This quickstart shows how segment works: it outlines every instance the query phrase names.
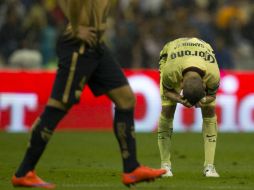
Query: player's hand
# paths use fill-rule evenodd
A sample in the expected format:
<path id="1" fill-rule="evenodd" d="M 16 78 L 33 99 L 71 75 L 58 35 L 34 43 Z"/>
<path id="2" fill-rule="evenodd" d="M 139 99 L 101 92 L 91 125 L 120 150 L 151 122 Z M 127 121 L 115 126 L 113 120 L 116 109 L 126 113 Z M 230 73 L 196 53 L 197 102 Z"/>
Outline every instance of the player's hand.
<path id="1" fill-rule="evenodd" d="M 94 46 L 96 44 L 97 38 L 96 33 L 96 29 L 93 27 L 79 26 L 77 30 L 77 37 L 83 41 L 87 43 L 91 46 Z"/>
<path id="2" fill-rule="evenodd" d="M 193 105 L 188 102 L 188 100 L 183 97 L 181 97 L 180 101 L 179 99 L 179 103 L 180 103 L 186 107 L 191 108 Z"/>
<path id="3" fill-rule="evenodd" d="M 178 95 L 176 98 L 177 102 L 180 103 L 186 107 L 188 107 L 189 108 L 193 106 L 193 105 L 190 104 L 187 99 L 182 96 L 183 95 Z"/>
<path id="4" fill-rule="evenodd" d="M 200 108 L 204 106 L 206 103 L 203 99 L 203 97 L 195 106 L 196 108 Z"/>
<path id="5" fill-rule="evenodd" d="M 181 104 L 184 105 L 184 106 L 189 108 L 193 106 L 193 105 L 190 104 L 187 99 L 186 99 L 181 95 L 174 90 L 170 90 L 164 89 L 165 91 L 165 96 L 168 98 L 173 101 Z"/>
<path id="6" fill-rule="evenodd" d="M 206 96 L 202 98 L 195 106 L 196 108 L 200 108 L 205 106 L 214 101 L 215 100 L 215 96 Z"/>

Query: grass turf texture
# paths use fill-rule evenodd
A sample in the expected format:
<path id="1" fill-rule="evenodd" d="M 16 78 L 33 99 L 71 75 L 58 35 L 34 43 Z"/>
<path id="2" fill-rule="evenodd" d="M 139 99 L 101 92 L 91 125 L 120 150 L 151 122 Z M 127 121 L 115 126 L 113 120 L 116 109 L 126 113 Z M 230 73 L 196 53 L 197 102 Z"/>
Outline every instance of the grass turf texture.
<path id="1" fill-rule="evenodd" d="M 206 178 L 202 176 L 203 162 L 203 146 L 201 134 L 187 133 L 178 133 L 173 136 L 172 160 L 174 176 L 173 178 L 161 179 L 151 183 L 141 183 L 137 185 L 135 189 L 184 190 L 254 190 L 254 150 L 253 146 L 254 134 L 227 134 L 221 133 L 218 140 L 216 156 L 216 168 L 221 176 L 220 178 Z M 121 168 L 122 168 L 120 156 L 116 140 L 111 132 L 57 132 L 52 139 L 37 167 L 37 173 L 44 179 L 56 183 L 59 190 L 65 189 L 76 190 L 88 190 L 92 189 L 115 190 L 128 189 L 120 183 Z M 27 144 L 28 134 L 10 134 L 2 132 L 0 134 L 0 190 L 9 190 L 14 189 L 10 183 L 10 178 L 18 165 L 24 153 Z M 158 168 L 160 164 L 156 133 L 151 134 L 137 134 L 138 157 L 142 164 Z"/>

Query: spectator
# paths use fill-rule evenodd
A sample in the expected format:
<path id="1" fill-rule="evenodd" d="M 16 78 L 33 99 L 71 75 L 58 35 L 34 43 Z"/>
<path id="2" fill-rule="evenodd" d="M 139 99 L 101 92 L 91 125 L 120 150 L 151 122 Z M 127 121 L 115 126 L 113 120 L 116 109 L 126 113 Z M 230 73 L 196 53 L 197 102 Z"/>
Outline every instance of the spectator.
<path id="1" fill-rule="evenodd" d="M 9 64 L 11 68 L 28 69 L 36 69 L 41 68 L 42 64 L 42 58 L 41 54 L 37 50 L 25 49 L 19 49 L 21 50 L 17 50 L 10 56 L 9 63 Z"/>
<path id="2" fill-rule="evenodd" d="M 22 33 L 23 35 L 21 24 L 22 24 L 17 11 L 16 7 L 10 5 L 7 9 L 5 22 L 3 24 L 0 30 L 0 42 L 1 40 L 0 47 L 0 51 L 2 56 L 5 61 L 8 60 L 9 56 L 17 49 L 21 47 Z"/>
<path id="3" fill-rule="evenodd" d="M 42 6 L 36 5 L 35 5 L 31 7 L 25 20 L 24 21 L 24 27 L 23 25 L 24 31 L 24 47 L 34 49 L 39 49 L 42 35 L 43 30 L 47 27 L 47 18 L 46 13 Z"/>
<path id="4" fill-rule="evenodd" d="M 106 41 L 123 67 L 128 68 L 157 68 L 158 54 L 163 45 L 163 42 L 173 40 L 180 37 L 187 36 L 191 37 L 193 36 L 201 38 L 217 48 L 218 54 L 218 58 L 221 63 L 222 68 L 232 69 L 236 68 L 245 69 L 254 68 L 252 62 L 253 58 L 254 36 L 253 31 L 254 23 L 252 18 L 254 14 L 254 5 L 253 0 L 151 0 L 112 0 L 114 16 L 109 18 L 109 29 L 105 35 Z M 6 62 L 11 54 L 17 49 L 24 48 L 40 51 L 43 57 L 43 65 L 45 66 L 55 58 L 54 49 L 53 45 L 59 32 L 61 32 L 65 23 L 65 18 L 56 3 L 56 0 L 0 0 L 0 53 Z M 22 31 L 20 26 L 24 26 Z"/>
<path id="5" fill-rule="evenodd" d="M 217 39 L 215 41 L 215 45 L 214 49 L 215 53 L 219 68 L 222 69 L 233 69 L 235 68 L 235 64 L 233 60 L 233 55 L 232 57 L 230 50 L 229 52 L 229 48 L 226 47 L 225 41 L 223 37 L 217 37 Z"/>

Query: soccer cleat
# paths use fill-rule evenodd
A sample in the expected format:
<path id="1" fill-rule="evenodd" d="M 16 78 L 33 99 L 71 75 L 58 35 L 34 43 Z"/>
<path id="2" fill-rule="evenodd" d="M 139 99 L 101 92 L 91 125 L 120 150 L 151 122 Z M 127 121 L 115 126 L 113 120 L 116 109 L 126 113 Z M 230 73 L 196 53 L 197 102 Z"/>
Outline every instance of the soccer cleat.
<path id="1" fill-rule="evenodd" d="M 166 170 L 167 172 L 166 173 L 161 176 L 163 177 L 173 177 L 173 175 L 172 170 L 170 165 L 166 163 L 163 163 L 161 166 L 161 168 Z"/>
<path id="2" fill-rule="evenodd" d="M 216 171 L 214 165 L 210 164 L 206 165 L 208 166 L 205 166 L 203 173 L 205 177 L 220 177 L 218 173 Z"/>
<path id="3" fill-rule="evenodd" d="M 55 187 L 55 185 L 50 183 L 48 183 L 44 181 L 40 178 L 38 177 L 34 171 L 30 171 L 23 177 L 16 177 L 15 174 L 12 178 L 11 183 L 12 181 L 13 186 L 18 187 L 35 187 L 39 188 L 54 189 Z"/>
<path id="4" fill-rule="evenodd" d="M 164 169 L 154 169 L 144 166 L 140 166 L 135 169 L 135 170 L 130 173 L 124 173 L 122 177 L 122 180 L 123 184 L 129 187 L 132 185 L 134 185 L 137 183 L 144 181 L 153 181 L 157 178 L 161 177 L 162 175 L 166 173 L 166 170 Z"/>

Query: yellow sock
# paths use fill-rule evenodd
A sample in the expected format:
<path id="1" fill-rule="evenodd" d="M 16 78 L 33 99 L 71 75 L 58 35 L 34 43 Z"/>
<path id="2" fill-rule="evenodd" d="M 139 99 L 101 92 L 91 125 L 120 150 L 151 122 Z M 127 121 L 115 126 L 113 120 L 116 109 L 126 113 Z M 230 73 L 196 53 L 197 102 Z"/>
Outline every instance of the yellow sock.
<path id="1" fill-rule="evenodd" d="M 173 132 L 173 119 L 168 119 L 161 115 L 159 120 L 158 131 L 158 143 L 160 154 L 161 159 L 161 163 L 166 163 L 170 165 L 171 167 L 170 155 L 171 137 L 171 136 Z"/>
<path id="2" fill-rule="evenodd" d="M 204 166 L 206 166 L 208 164 L 214 164 L 214 160 L 216 147 L 217 135 L 218 128 L 217 127 L 217 118 L 215 115 L 214 117 L 208 118 L 203 118 L 203 128 L 202 128 L 204 143 L 204 147 L 205 159 Z"/>

